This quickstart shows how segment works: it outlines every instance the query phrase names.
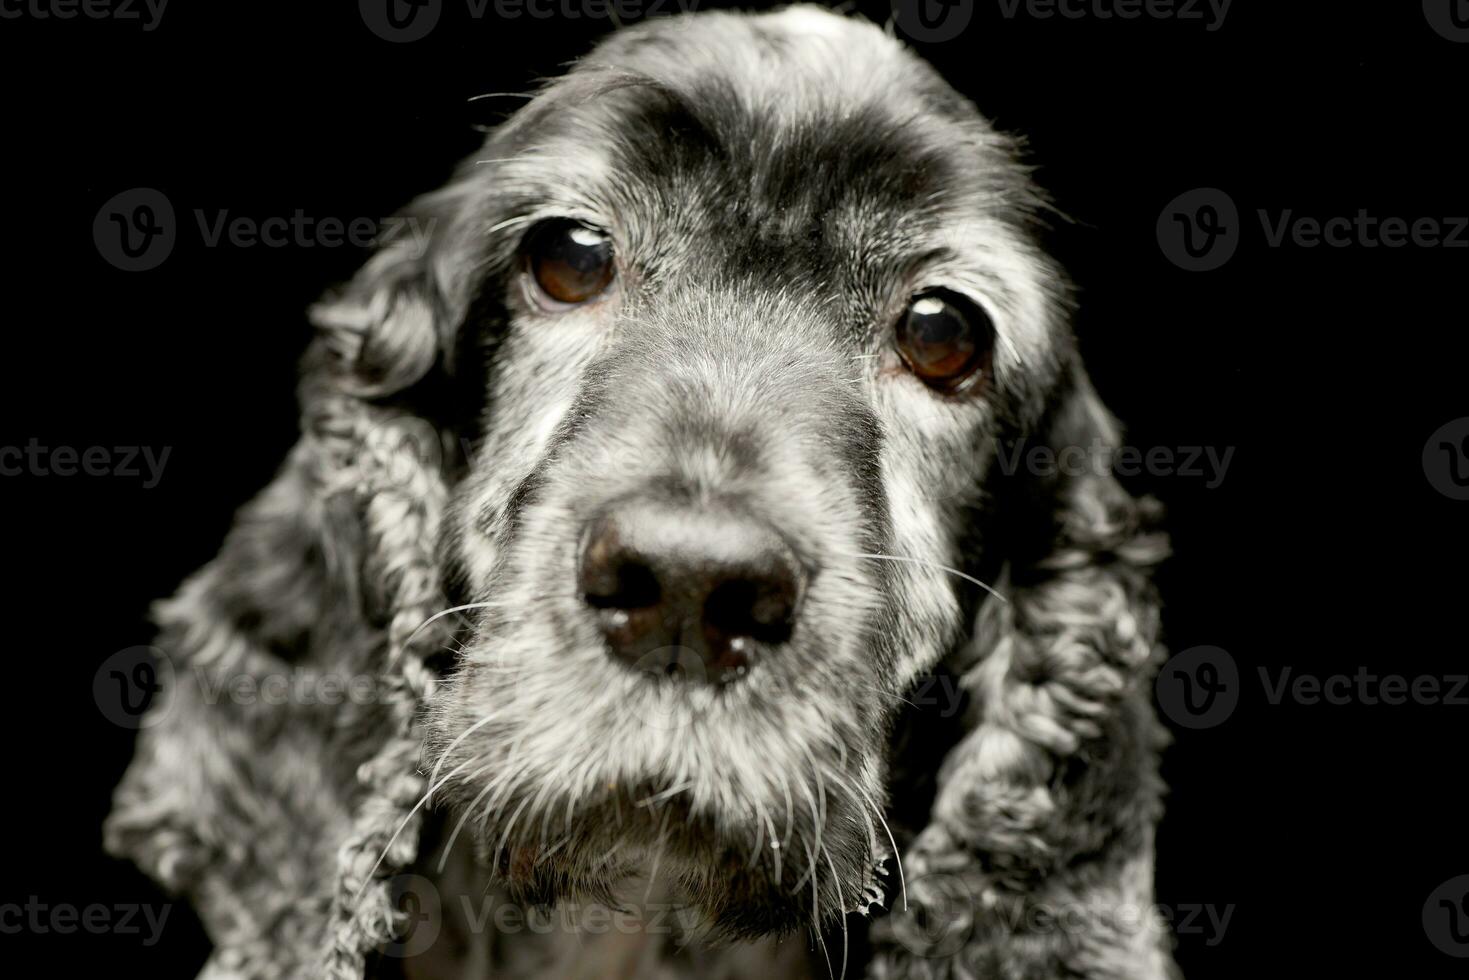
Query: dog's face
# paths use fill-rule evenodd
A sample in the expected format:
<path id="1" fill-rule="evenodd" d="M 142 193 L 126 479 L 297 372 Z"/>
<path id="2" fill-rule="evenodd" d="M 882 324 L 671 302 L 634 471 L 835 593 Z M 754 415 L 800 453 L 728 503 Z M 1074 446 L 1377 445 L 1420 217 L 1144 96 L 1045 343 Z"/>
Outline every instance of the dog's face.
<path id="1" fill-rule="evenodd" d="M 866 905 L 889 844 L 878 815 L 886 800 L 885 745 L 903 691 L 963 639 L 979 590 L 945 568 L 978 572 L 996 443 L 1032 426 L 1059 375 L 1067 343 L 1059 275 L 1029 241 L 1025 221 L 1037 202 L 1010 146 L 926 66 L 875 27 L 799 7 L 770 17 L 702 15 L 621 32 L 522 110 L 490 140 L 482 163 L 438 200 L 453 223 L 432 257 L 435 281 L 463 298 L 464 326 L 487 346 L 483 419 L 467 474 L 457 485 L 442 544 L 462 595 L 485 606 L 432 710 L 434 775 L 488 860 L 524 896 L 544 900 L 573 891 L 601 894 L 654 859 L 719 930 L 744 936 L 776 931 Z"/>

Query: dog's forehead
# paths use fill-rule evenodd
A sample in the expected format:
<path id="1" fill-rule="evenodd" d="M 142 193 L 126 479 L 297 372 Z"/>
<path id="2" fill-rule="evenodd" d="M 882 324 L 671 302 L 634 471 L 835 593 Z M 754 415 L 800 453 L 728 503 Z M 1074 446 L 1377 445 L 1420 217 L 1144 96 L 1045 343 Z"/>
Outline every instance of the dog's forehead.
<path id="1" fill-rule="evenodd" d="M 869 144 L 885 144 L 887 170 L 915 172 L 961 158 L 954 151 L 970 140 L 984 141 L 989 129 L 977 112 L 925 62 L 870 23 L 841 17 L 816 7 L 794 7 L 775 14 L 752 16 L 717 13 L 655 21 L 610 37 L 583 62 L 580 71 L 613 73 L 649 82 L 630 95 L 627 106 L 635 111 L 662 103 L 669 113 L 647 121 L 666 124 L 664 136 L 681 128 L 702 131 L 720 151 L 750 163 L 779 164 L 784 153 L 809 165 L 816 161 L 829 165 L 862 151 L 858 137 L 866 133 Z"/>
<path id="2" fill-rule="evenodd" d="M 584 195 L 588 210 L 635 210 L 671 204 L 685 217 L 701 213 L 700 204 L 715 204 L 713 216 L 722 221 L 750 218 L 773 228 L 825 220 L 855 209 L 871 220 L 992 207 L 997 211 L 1023 194 L 1029 183 L 1010 145 L 926 63 L 874 26 L 807 6 L 759 16 L 711 13 L 655 21 L 613 35 L 517 117 L 508 134 L 515 149 L 534 161 L 521 186 L 541 180 Z M 760 214 L 723 212 L 763 207 Z M 657 215 L 665 232 L 669 215 Z"/>
<path id="3" fill-rule="evenodd" d="M 761 16 L 716 12 L 650 21 L 608 37 L 581 64 L 581 69 L 606 67 L 644 74 L 681 90 L 713 84 L 747 107 L 758 105 L 775 118 L 783 108 L 797 115 L 819 102 L 837 111 L 843 107 L 890 99 L 895 107 L 907 101 L 911 109 L 919 98 L 941 102 L 948 111 L 958 110 L 963 101 L 917 56 L 869 22 L 844 17 L 808 5 Z"/>

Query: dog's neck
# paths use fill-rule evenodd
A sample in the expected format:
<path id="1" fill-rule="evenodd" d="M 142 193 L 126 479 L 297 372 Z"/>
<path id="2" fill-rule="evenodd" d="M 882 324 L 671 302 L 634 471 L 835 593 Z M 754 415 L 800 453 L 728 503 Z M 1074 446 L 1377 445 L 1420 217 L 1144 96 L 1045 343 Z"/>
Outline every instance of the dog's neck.
<path id="1" fill-rule="evenodd" d="M 412 873 L 429 883 L 430 900 L 414 899 L 418 920 L 410 928 L 429 931 L 421 940 L 410 934 L 400 945 L 402 953 L 386 972 L 410 980 L 482 980 L 487 976 L 518 980 L 549 978 L 572 980 L 807 980 L 827 974 L 822 951 L 808 932 L 783 938 L 712 945 L 700 938 L 701 917 L 672 890 L 664 876 L 634 875 L 620 883 L 612 904 L 591 900 L 566 899 L 547 909 L 527 907 L 510 899 L 473 858 L 471 848 L 460 842 L 439 871 L 442 849 L 432 846 Z M 840 946 L 830 952 L 840 958 Z"/>

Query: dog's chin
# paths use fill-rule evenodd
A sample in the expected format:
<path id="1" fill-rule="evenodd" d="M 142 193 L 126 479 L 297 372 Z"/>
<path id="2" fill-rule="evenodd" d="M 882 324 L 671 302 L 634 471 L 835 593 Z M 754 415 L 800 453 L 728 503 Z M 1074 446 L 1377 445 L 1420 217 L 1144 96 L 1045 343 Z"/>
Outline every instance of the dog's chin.
<path id="1" fill-rule="evenodd" d="M 816 855 L 798 834 L 773 845 L 768 834 L 733 832 L 711 819 L 691 812 L 678 798 L 649 805 L 647 796 L 609 788 L 603 799 L 577 805 L 570 815 L 554 806 L 524 825 L 537 830 L 520 834 L 489 826 L 476 840 L 477 855 L 513 900 L 528 906 L 552 906 L 564 901 L 601 903 L 612 908 L 628 908 L 655 896 L 666 905 L 689 911 L 699 939 L 712 944 L 776 937 L 816 925 L 819 929 L 881 898 L 882 888 L 875 878 L 886 853 L 875 853 L 865 826 L 837 824 L 824 829 Z M 539 836 L 542 818 L 547 818 L 553 830 L 548 837 Z M 781 854 L 782 847 L 800 855 Z"/>
<path id="2" fill-rule="evenodd" d="M 754 940 L 837 923 L 847 911 L 868 908 L 885 897 L 881 878 L 887 840 L 875 802 L 882 799 L 881 704 L 852 642 L 821 651 L 793 647 L 728 687 L 662 678 L 609 663 L 600 635 L 584 629 L 584 610 L 542 603 L 533 617 L 508 612 L 465 650 L 459 670 L 436 694 L 428 724 L 440 793 L 475 840 L 477 856 L 511 898 L 529 906 L 591 901 L 622 909 L 647 884 L 699 921 L 708 940 Z M 840 624 L 820 623 L 825 632 L 837 633 Z"/>

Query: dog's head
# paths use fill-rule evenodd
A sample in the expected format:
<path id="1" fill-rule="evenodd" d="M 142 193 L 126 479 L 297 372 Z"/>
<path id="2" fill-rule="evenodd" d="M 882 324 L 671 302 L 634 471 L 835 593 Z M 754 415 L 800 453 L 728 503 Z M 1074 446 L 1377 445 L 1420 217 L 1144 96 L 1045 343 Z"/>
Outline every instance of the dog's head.
<path id="1" fill-rule="evenodd" d="M 970 638 L 972 618 L 999 568 L 1055 530 L 1022 526 L 1057 509 L 1009 486 L 998 448 L 1024 437 L 1111 431 L 1073 355 L 1062 276 L 1032 240 L 1030 226 L 1041 203 L 1008 141 L 919 59 L 875 27 L 806 7 L 765 16 L 705 15 L 661 21 L 618 33 L 503 124 L 448 187 L 420 202 L 435 229 L 426 249 L 409 240 L 387 247 L 345 293 L 316 311 L 319 324 L 355 337 L 350 369 L 367 399 L 433 419 L 468 449 L 453 461 L 437 551 L 451 600 L 473 608 L 456 663 L 431 705 L 429 761 L 435 785 L 499 876 L 530 899 L 607 890 L 655 860 L 720 930 L 747 936 L 829 919 L 881 895 L 873 877 L 891 851 L 880 816 L 887 799 L 888 735 L 905 690 Z"/>

